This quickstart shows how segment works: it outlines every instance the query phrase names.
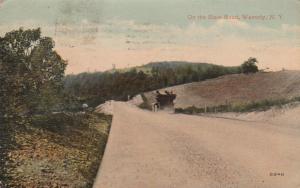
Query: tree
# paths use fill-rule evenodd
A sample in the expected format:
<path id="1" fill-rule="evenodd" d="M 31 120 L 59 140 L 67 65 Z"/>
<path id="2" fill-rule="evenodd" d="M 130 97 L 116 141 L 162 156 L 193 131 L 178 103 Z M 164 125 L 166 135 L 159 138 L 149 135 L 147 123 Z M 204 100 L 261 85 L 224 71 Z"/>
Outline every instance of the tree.
<path id="1" fill-rule="evenodd" d="M 242 73 L 248 74 L 250 73 L 254 73 L 258 72 L 258 68 L 256 64 L 258 63 L 257 59 L 255 58 L 250 57 L 250 58 L 241 65 Z"/>
<path id="2" fill-rule="evenodd" d="M 62 92 L 64 72 L 66 67 L 66 63 L 53 48 L 54 48 L 54 41 L 48 37 L 42 37 L 40 28 L 29 30 L 23 30 L 21 27 L 19 30 L 15 30 L 5 34 L 5 36 L 0 38 L 0 80 L 1 84 L 0 89 L 0 105 L 1 103 L 0 117 L 4 116 L 4 117 L 29 114 L 38 111 L 48 111 L 53 105 L 54 107 L 58 95 Z"/>

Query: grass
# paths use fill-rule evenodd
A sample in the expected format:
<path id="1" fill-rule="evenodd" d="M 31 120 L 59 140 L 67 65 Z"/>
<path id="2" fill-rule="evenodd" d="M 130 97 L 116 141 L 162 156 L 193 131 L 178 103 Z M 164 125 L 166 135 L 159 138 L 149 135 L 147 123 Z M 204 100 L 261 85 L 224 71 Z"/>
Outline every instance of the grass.
<path id="1" fill-rule="evenodd" d="M 6 150 L 5 156 L 0 156 L 5 158 L 7 161 L 3 169 L 0 177 L 3 185 L 7 187 L 92 187 L 97 172 L 103 155 L 108 136 L 112 117 L 104 114 L 98 114 L 91 112 L 85 113 L 63 113 L 44 115 L 39 115 L 33 116 L 31 122 L 20 125 L 15 125 L 13 130 L 11 129 L 8 142 L 10 146 Z"/>
<path id="2" fill-rule="evenodd" d="M 294 97 L 296 98 L 288 99 L 281 99 L 265 100 L 241 104 L 230 104 L 214 106 L 210 106 L 205 109 L 206 108 L 200 108 L 193 106 L 185 108 L 175 108 L 175 113 L 192 114 L 206 113 L 227 112 L 244 112 L 261 111 L 265 111 L 270 109 L 275 106 L 278 107 L 282 107 L 282 106 L 293 102 L 297 102 L 300 101 L 300 97 Z"/>

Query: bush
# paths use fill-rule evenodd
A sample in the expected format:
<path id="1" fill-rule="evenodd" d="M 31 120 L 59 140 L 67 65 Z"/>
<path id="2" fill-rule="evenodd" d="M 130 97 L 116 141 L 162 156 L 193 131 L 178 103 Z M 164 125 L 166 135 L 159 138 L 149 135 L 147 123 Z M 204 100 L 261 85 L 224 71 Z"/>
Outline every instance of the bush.
<path id="1" fill-rule="evenodd" d="M 242 73 L 248 74 L 250 73 L 254 73 L 258 72 L 258 68 L 256 64 L 258 63 L 257 59 L 255 58 L 251 58 L 251 57 L 241 65 Z"/>

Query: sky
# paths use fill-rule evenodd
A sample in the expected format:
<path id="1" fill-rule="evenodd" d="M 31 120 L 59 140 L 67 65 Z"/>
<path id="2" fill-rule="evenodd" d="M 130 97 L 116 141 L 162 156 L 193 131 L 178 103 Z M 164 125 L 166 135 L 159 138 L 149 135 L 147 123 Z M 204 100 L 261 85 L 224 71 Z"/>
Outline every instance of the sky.
<path id="1" fill-rule="evenodd" d="M 257 57 L 261 69 L 269 68 L 273 70 L 290 69 L 300 69 L 300 0 L 175 0 L 30 0 L 0 0 L 0 35 L 3 36 L 7 32 L 21 27 L 25 29 L 41 27 L 43 35 L 52 37 L 56 43 L 55 48 L 62 57 L 68 61 L 67 74 L 85 72 L 102 71 L 111 69 L 114 65 L 118 68 L 122 68 L 144 64 L 156 61 L 179 61 L 204 62 L 230 66 L 239 65 L 250 57 Z"/>

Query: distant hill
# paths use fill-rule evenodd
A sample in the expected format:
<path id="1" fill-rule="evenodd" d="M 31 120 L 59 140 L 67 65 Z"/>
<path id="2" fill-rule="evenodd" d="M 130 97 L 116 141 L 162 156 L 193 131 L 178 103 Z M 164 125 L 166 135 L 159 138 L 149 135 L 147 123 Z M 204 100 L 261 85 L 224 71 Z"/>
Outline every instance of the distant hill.
<path id="1" fill-rule="evenodd" d="M 210 67 L 214 65 L 215 64 L 201 63 L 195 62 L 179 61 L 163 61 L 161 62 L 151 62 L 143 66 L 144 67 L 150 67 L 150 68 L 154 67 L 159 68 L 176 68 L 180 67 L 191 66 L 192 68 L 196 68 L 201 66 L 204 67 Z"/>
<path id="2" fill-rule="evenodd" d="M 199 62 L 177 61 L 159 61 L 157 62 L 151 62 L 147 64 L 144 65 L 127 68 L 123 68 L 115 70 L 110 70 L 107 72 L 112 72 L 116 71 L 121 72 L 125 72 L 130 71 L 134 69 L 138 71 L 143 71 L 144 73 L 151 74 L 151 70 L 154 68 L 155 69 L 173 69 L 171 70 L 179 69 L 190 68 L 193 70 L 204 69 L 204 70 L 215 66 L 222 67 L 224 67 L 225 66 L 212 64 Z M 230 68 L 236 68 L 239 66 L 233 66 Z M 231 67 L 226 67 L 229 68 Z"/>

